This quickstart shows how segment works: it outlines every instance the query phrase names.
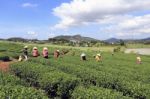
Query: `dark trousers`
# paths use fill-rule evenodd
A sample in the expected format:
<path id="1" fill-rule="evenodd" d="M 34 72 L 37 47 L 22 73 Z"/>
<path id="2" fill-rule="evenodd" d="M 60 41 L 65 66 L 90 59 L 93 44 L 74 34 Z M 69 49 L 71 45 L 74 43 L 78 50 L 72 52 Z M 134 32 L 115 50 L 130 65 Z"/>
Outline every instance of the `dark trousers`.
<path id="1" fill-rule="evenodd" d="M 48 56 L 44 56 L 44 58 L 48 59 Z"/>
<path id="2" fill-rule="evenodd" d="M 86 56 L 82 56 L 82 60 L 86 60 Z"/>

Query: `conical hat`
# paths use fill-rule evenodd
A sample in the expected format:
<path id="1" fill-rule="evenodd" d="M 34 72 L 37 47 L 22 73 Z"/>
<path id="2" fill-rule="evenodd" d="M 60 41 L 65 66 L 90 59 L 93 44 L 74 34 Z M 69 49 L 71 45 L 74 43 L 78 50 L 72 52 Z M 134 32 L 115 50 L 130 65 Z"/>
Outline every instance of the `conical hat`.
<path id="1" fill-rule="evenodd" d="M 24 46 L 24 48 L 28 48 L 28 46 Z"/>
<path id="2" fill-rule="evenodd" d="M 33 47 L 33 49 L 37 49 L 37 47 Z"/>
<path id="3" fill-rule="evenodd" d="M 101 56 L 101 54 L 97 54 L 97 56 Z"/>
<path id="4" fill-rule="evenodd" d="M 44 47 L 43 50 L 48 50 L 48 48 L 46 47 Z"/>

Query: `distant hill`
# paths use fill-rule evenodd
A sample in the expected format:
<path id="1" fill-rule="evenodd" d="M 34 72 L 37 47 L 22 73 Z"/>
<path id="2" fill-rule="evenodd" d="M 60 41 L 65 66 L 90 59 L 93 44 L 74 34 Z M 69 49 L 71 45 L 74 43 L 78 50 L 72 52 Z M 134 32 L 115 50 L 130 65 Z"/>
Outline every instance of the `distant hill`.
<path id="1" fill-rule="evenodd" d="M 39 41 L 36 39 L 27 39 L 19 37 L 13 37 L 11 38 L 5 39 L 9 41 L 20 42 L 26 42 L 35 41 Z"/>
<path id="2" fill-rule="evenodd" d="M 104 42 L 111 43 L 116 43 L 120 41 L 120 39 L 113 38 L 109 38 L 111 39 L 104 40 Z"/>
<path id="3" fill-rule="evenodd" d="M 48 40 L 44 40 L 32 39 L 27 39 L 19 37 L 14 37 L 6 39 L 1 39 L 0 37 L 0 40 L 14 41 L 17 42 L 60 42 L 64 43 L 63 42 L 65 43 L 70 41 L 75 42 L 82 42 L 80 41 L 88 42 L 92 42 L 90 41 L 95 42 L 100 42 L 112 44 L 112 43 L 116 44 L 114 43 L 118 43 L 122 40 L 121 39 L 113 38 L 112 38 L 105 40 L 101 41 L 103 40 L 98 40 L 90 37 L 86 37 L 79 35 L 69 36 L 71 35 L 59 35 L 61 36 L 57 36 L 53 38 L 49 38 Z M 141 43 L 150 44 L 150 37 L 142 39 L 122 39 L 123 42 L 124 41 L 126 43 Z"/>
<path id="4" fill-rule="evenodd" d="M 67 36 L 60 35 L 62 36 L 57 36 L 51 39 L 55 39 L 60 40 L 62 39 L 65 40 L 78 42 L 83 41 L 87 41 L 85 42 L 92 41 L 99 41 L 99 40 L 92 38 L 88 37 L 84 37 L 80 35 L 69 36 L 65 35 Z"/>
<path id="5" fill-rule="evenodd" d="M 1 38 L 0 38 L 0 40 L 5 40 Z"/>
<path id="6" fill-rule="evenodd" d="M 142 39 L 140 40 L 146 41 L 150 41 L 150 36 L 149 38 Z"/>
<path id="7" fill-rule="evenodd" d="M 123 39 L 123 41 L 127 43 L 132 42 L 140 42 L 138 43 L 142 42 L 140 43 L 146 42 L 150 42 L 150 36 L 149 38 L 141 39 L 133 39 L 135 40 L 131 39 Z M 120 42 L 121 39 L 113 38 L 109 38 L 111 39 L 104 40 L 104 42 L 111 43 L 116 43 Z"/>
<path id="8" fill-rule="evenodd" d="M 23 38 L 17 37 L 13 37 L 11 38 L 6 39 L 9 41 L 22 42 L 20 41 L 26 42 L 28 40 Z"/>

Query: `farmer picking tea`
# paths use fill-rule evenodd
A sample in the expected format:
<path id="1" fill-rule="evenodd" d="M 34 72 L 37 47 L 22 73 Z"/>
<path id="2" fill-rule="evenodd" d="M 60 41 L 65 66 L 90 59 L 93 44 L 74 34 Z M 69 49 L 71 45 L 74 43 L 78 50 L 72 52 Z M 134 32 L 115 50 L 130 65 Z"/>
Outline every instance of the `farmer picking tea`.
<path id="1" fill-rule="evenodd" d="M 28 59 L 28 46 L 24 46 L 23 50 L 22 51 L 22 55 L 20 55 L 18 61 L 23 61 L 23 58 L 26 62 Z"/>
<path id="2" fill-rule="evenodd" d="M 48 48 L 46 47 L 44 47 L 42 53 L 43 57 L 47 59 L 48 59 Z"/>
<path id="3" fill-rule="evenodd" d="M 33 47 L 32 54 L 33 57 L 38 57 L 39 55 L 39 53 L 37 47 Z"/>
<path id="4" fill-rule="evenodd" d="M 28 59 L 28 46 L 25 46 L 23 50 L 23 55 L 25 59 L 26 62 Z"/>
<path id="5" fill-rule="evenodd" d="M 101 54 L 97 54 L 95 57 L 96 61 L 98 62 L 102 61 L 102 57 Z"/>
<path id="6" fill-rule="evenodd" d="M 136 62 L 137 64 L 141 64 L 142 62 L 141 61 L 141 57 L 138 55 L 136 58 Z"/>
<path id="7" fill-rule="evenodd" d="M 54 53 L 54 58 L 58 58 L 60 54 L 60 51 L 59 50 L 55 50 Z"/>
<path id="8" fill-rule="evenodd" d="M 82 61 L 85 61 L 86 59 L 86 54 L 84 53 L 82 53 L 80 57 Z"/>

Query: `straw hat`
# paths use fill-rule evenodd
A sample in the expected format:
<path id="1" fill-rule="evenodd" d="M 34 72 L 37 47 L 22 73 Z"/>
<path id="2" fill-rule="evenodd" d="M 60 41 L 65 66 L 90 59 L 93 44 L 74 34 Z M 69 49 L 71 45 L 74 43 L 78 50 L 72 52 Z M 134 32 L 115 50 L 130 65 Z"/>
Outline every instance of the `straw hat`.
<path id="1" fill-rule="evenodd" d="M 48 50 L 48 48 L 46 47 L 44 47 L 43 50 Z"/>
<path id="2" fill-rule="evenodd" d="M 24 48 L 28 48 L 28 46 L 24 46 Z"/>
<path id="3" fill-rule="evenodd" d="M 97 54 L 97 56 L 101 56 L 101 54 Z"/>
<path id="4" fill-rule="evenodd" d="M 37 49 L 37 47 L 33 47 L 33 49 Z"/>

